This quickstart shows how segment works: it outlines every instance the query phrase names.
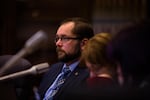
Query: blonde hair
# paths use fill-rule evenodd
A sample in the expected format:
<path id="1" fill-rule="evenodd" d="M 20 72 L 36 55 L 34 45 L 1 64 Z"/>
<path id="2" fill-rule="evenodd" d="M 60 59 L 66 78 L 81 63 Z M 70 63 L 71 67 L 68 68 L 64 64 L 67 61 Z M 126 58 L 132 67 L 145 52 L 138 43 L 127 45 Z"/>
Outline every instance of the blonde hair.
<path id="1" fill-rule="evenodd" d="M 86 61 L 91 62 L 89 63 L 95 64 L 106 65 L 104 64 L 108 62 L 107 51 L 106 53 L 107 45 L 110 41 L 112 37 L 113 36 L 109 33 L 96 33 L 98 34 L 94 34 L 96 35 L 92 37 L 85 46 L 85 47 L 82 53 L 82 58 Z"/>
<path id="2" fill-rule="evenodd" d="M 115 62 L 113 62 L 110 58 L 109 60 L 107 49 L 108 51 L 107 47 L 113 37 L 112 36 L 110 33 L 98 33 L 94 35 L 88 42 L 85 46 L 83 51 L 82 54 L 82 61 L 83 59 L 86 64 L 87 62 L 93 65 L 90 68 L 91 72 L 92 72 L 96 75 L 101 75 L 102 73 L 105 74 L 110 75 L 113 79 L 117 80 L 117 66 Z M 87 67 L 89 67 L 88 65 Z"/>

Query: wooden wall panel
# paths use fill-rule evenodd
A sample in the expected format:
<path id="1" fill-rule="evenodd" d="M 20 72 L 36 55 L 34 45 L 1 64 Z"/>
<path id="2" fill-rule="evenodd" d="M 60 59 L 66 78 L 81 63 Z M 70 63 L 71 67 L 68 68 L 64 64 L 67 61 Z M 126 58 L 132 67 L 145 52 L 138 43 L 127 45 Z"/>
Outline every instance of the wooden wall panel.
<path id="1" fill-rule="evenodd" d="M 93 17 L 93 23 L 95 30 L 96 33 L 106 31 L 106 32 L 110 32 L 114 34 L 118 33 L 116 32 L 123 28 L 134 23 L 134 22 L 142 20 L 147 18 L 148 2 L 148 0 L 95 0 L 94 4 Z"/>

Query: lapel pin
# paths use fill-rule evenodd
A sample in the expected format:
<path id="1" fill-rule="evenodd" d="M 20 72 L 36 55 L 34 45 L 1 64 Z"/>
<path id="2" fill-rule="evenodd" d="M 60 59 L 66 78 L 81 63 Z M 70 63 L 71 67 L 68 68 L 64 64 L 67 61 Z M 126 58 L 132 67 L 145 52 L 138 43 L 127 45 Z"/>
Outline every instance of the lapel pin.
<path id="1" fill-rule="evenodd" d="M 76 77 L 79 73 L 77 72 L 75 72 Z"/>

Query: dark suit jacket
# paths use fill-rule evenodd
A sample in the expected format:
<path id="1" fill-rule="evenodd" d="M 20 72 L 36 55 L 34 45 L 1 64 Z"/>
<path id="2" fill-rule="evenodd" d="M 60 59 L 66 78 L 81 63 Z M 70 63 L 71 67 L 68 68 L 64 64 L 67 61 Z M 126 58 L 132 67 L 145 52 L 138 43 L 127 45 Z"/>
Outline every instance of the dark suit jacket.
<path id="1" fill-rule="evenodd" d="M 89 73 L 87 69 L 86 68 L 86 67 L 81 66 L 77 66 L 75 69 L 66 80 L 62 87 L 59 90 L 55 96 L 54 99 L 59 100 L 61 100 L 65 95 L 66 93 L 67 95 L 67 91 L 69 91 L 74 88 L 77 87 L 81 86 L 82 85 L 86 82 L 86 80 L 89 75 Z M 45 93 L 46 93 L 47 89 L 49 88 L 56 78 L 61 71 L 62 67 L 63 67 L 63 63 L 57 63 L 53 65 L 52 65 L 50 69 L 44 76 L 39 88 L 39 93 L 41 97 L 41 99 L 43 98 Z"/>

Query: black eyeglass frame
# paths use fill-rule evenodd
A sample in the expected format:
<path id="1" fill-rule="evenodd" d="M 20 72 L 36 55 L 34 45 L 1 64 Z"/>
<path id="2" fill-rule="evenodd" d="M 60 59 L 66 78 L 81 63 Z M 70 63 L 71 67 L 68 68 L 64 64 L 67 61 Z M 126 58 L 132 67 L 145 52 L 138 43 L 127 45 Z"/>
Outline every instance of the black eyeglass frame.
<path id="1" fill-rule="evenodd" d="M 81 40 L 81 38 L 79 37 L 55 37 L 55 44 L 59 39 L 63 42 L 66 42 L 70 40 Z"/>

